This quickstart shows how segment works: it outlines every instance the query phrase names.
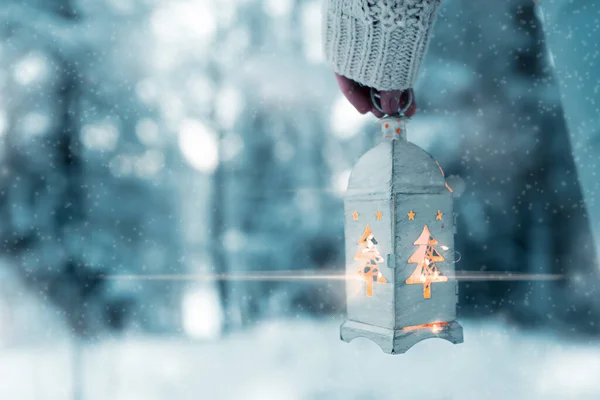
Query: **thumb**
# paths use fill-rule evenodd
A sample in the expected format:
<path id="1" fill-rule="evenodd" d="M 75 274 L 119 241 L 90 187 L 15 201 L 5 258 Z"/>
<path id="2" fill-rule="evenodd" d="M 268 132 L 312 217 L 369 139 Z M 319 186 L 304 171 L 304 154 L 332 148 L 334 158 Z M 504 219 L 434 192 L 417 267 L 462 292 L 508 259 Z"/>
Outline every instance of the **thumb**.
<path id="1" fill-rule="evenodd" d="M 384 91 L 380 92 L 380 101 L 382 110 L 388 115 L 395 115 L 406 106 L 412 95 L 412 101 L 408 109 L 403 113 L 407 117 L 412 117 L 416 113 L 417 107 L 414 101 L 414 93 L 410 93 L 413 89 L 408 89 L 406 90 L 400 90 Z"/>

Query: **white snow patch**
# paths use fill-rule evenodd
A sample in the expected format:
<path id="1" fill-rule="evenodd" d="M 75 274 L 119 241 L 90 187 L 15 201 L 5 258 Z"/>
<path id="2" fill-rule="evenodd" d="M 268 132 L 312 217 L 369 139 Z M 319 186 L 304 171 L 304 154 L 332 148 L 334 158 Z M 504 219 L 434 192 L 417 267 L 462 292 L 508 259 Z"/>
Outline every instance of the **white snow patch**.
<path id="1" fill-rule="evenodd" d="M 296 151 L 293 145 L 286 140 L 281 139 L 276 142 L 274 150 L 276 158 L 283 163 L 290 161 L 293 157 L 295 155 Z"/>
<path id="2" fill-rule="evenodd" d="M 217 120 L 222 127 L 226 129 L 231 129 L 235 124 L 244 106 L 244 100 L 239 90 L 233 86 L 228 85 L 220 89 L 216 98 L 216 108 Z"/>
<path id="3" fill-rule="evenodd" d="M 33 83 L 38 82 L 44 78 L 47 72 L 47 60 L 41 53 L 29 53 L 14 66 L 13 74 L 15 81 L 23 85 L 29 85 Z"/>
<path id="4" fill-rule="evenodd" d="M 135 131 L 137 136 L 141 143 L 147 146 L 154 146 L 160 144 L 161 140 L 158 124 L 153 120 L 148 118 L 144 118 L 136 123 Z"/>
<path id="5" fill-rule="evenodd" d="M 227 230 L 225 234 L 223 239 L 223 243 L 225 248 L 228 252 L 235 252 L 243 249 L 247 242 L 247 238 L 245 234 L 239 230 L 231 228 Z"/>
<path id="6" fill-rule="evenodd" d="M 336 174 L 333 178 L 332 184 L 334 192 L 340 197 L 344 195 L 347 189 L 351 173 L 351 169 L 346 169 Z"/>
<path id="7" fill-rule="evenodd" d="M 109 7 L 117 13 L 115 14 L 125 15 L 130 14 L 135 8 L 135 3 L 131 0 L 106 0 Z"/>
<path id="8" fill-rule="evenodd" d="M 275 18 L 279 18 L 289 14 L 292 8 L 293 4 L 291 0 L 265 0 L 263 3 L 266 13 Z"/>
<path id="9" fill-rule="evenodd" d="M 306 59 L 311 62 L 316 64 L 320 64 L 324 62 L 324 55 L 321 38 L 322 30 L 321 5 L 321 1 L 312 1 L 302 6 L 301 19 L 304 42 L 304 50 Z"/>
<path id="10" fill-rule="evenodd" d="M 135 166 L 136 160 L 134 156 L 126 155 L 121 154 L 114 157 L 110 160 L 109 164 L 109 168 L 114 177 L 125 177 L 131 175 L 133 171 Z"/>
<path id="11" fill-rule="evenodd" d="M 0 136 L 3 136 L 6 132 L 8 128 L 8 117 L 5 111 L 0 109 Z"/>
<path id="12" fill-rule="evenodd" d="M 244 145 L 243 139 L 239 134 L 230 133 L 225 135 L 222 141 L 222 155 L 223 161 L 228 161 L 232 160 L 240 154 L 243 149 Z"/>
<path id="13" fill-rule="evenodd" d="M 590 353 L 584 349 L 574 348 L 561 349 L 556 356 L 555 362 L 545 367 L 541 372 L 536 382 L 539 391 L 543 394 L 560 398 L 572 398 L 572 393 L 578 393 L 578 396 L 588 396 L 592 398 L 594 394 L 598 395 L 599 390 L 598 383 L 598 377 L 600 377 L 600 358 L 596 352 Z M 565 373 L 566 369 L 570 373 Z"/>
<path id="14" fill-rule="evenodd" d="M 26 115 L 23 119 L 21 124 L 21 128 L 26 137 L 34 137 L 42 135 L 47 132 L 50 126 L 50 119 L 48 115 L 42 113 L 36 112 L 31 112 Z"/>
<path id="15" fill-rule="evenodd" d="M 418 116 L 411 120 L 407 127 L 408 136 L 408 140 L 428 151 L 437 148 L 442 148 L 446 152 L 454 152 L 458 151 L 460 143 L 459 120 L 455 117 L 449 117 L 443 116 L 437 117 L 427 116 Z"/>
<path id="16" fill-rule="evenodd" d="M 334 103 L 330 121 L 330 127 L 334 135 L 340 139 L 346 140 L 354 137 L 361 131 L 365 123 L 371 119 L 368 114 L 364 115 L 360 114 L 349 102 L 346 98 L 340 95 Z"/>
<path id="17" fill-rule="evenodd" d="M 135 164 L 135 168 L 138 175 L 143 178 L 152 178 L 159 172 L 163 169 L 165 160 L 163 153 L 157 150 L 148 150 L 138 157 Z"/>
<path id="18" fill-rule="evenodd" d="M 107 121 L 98 123 L 85 125 L 82 130 L 82 141 L 84 146 L 92 150 L 103 151 L 110 151 L 114 150 L 119 137 L 119 131 L 117 127 L 114 123 Z"/>
<path id="19" fill-rule="evenodd" d="M 195 103 L 194 108 L 201 109 L 210 109 L 214 106 L 212 103 L 215 97 L 215 85 L 205 74 L 196 74 L 196 73 L 186 80 L 185 85 L 189 93 L 187 93 L 191 99 L 191 101 Z"/>
<path id="20" fill-rule="evenodd" d="M 200 392 L 205 399 L 259 398 L 272 399 L 454 399 L 461 400 L 498 399 L 600 399 L 599 373 L 600 343 L 585 344 L 525 333 L 499 323 L 462 321 L 465 331 L 465 344 L 454 345 L 442 340 L 428 340 L 420 343 L 403 355 L 392 356 L 385 354 L 373 343 L 365 339 L 358 339 L 349 344 L 339 341 L 340 318 L 334 317 L 331 321 L 287 320 L 264 322 L 252 330 L 237 333 L 213 342 L 196 342 L 183 339 L 140 336 L 117 340 L 107 339 L 84 348 L 83 385 L 84 399 L 197 399 Z M 69 391 L 71 371 L 68 347 L 49 345 L 45 347 L 19 347 L 4 351 L 0 361 L 0 373 L 4 378 L 0 387 L 0 398 L 41 399 L 64 398 Z M 210 315 L 202 315 L 201 310 L 210 309 L 206 295 L 192 289 L 187 306 L 190 332 L 202 333 L 206 328 L 201 322 L 214 326 Z"/>
<path id="21" fill-rule="evenodd" d="M 198 45 L 209 42 L 216 30 L 216 20 L 215 15 L 210 3 L 204 0 L 191 0 L 187 1 L 179 1 L 169 2 L 154 12 L 151 22 L 152 29 L 157 38 L 169 43 L 176 44 L 185 41 L 194 40 Z"/>
<path id="22" fill-rule="evenodd" d="M 157 100 L 158 96 L 158 89 L 155 83 L 150 80 L 146 79 L 141 81 L 137 83 L 135 88 L 136 94 L 139 99 L 146 104 L 153 104 Z"/>
<path id="23" fill-rule="evenodd" d="M 189 290 L 183 297 L 183 307 L 184 329 L 189 336 L 196 339 L 215 339 L 220 335 L 222 326 L 222 314 L 218 296 L 213 287 L 201 286 Z"/>
<path id="24" fill-rule="evenodd" d="M 548 57 L 548 61 L 551 66 L 551 67 L 555 68 L 555 58 L 551 50 L 548 49 L 547 51 Z"/>
<path id="25" fill-rule="evenodd" d="M 218 150 L 218 143 L 215 133 L 208 127 L 198 120 L 187 119 L 182 122 L 179 132 L 179 146 L 182 153 L 190 165 L 196 169 L 203 172 L 210 173 L 214 171 L 219 163 Z"/>

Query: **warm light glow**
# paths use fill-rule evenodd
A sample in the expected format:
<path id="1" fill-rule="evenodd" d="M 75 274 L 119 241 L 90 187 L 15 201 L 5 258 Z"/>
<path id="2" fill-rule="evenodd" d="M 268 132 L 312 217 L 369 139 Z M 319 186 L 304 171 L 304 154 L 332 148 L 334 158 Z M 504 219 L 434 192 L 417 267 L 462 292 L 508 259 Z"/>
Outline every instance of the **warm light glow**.
<path id="1" fill-rule="evenodd" d="M 408 260 L 409 263 L 416 263 L 417 266 L 413 273 L 406 281 L 407 284 L 423 284 L 423 295 L 425 299 L 431 298 L 431 282 L 445 282 L 449 279 L 441 273 L 435 263 L 445 261 L 445 258 L 437 251 L 435 247 L 439 243 L 431 235 L 427 225 L 426 224 L 420 236 L 413 244 L 419 247 Z"/>
<path id="2" fill-rule="evenodd" d="M 445 177 L 445 174 L 438 161 L 436 161 L 436 163 L 443 177 Z"/>
<path id="3" fill-rule="evenodd" d="M 445 178 L 445 174 L 439 163 L 439 162 L 436 161 L 437 164 L 443 177 Z M 453 193 L 453 191 L 452 189 L 446 181 L 445 185 L 448 190 L 452 193 Z"/>
<path id="4" fill-rule="evenodd" d="M 384 263 L 384 259 L 380 254 L 377 248 L 377 241 L 372 234 L 370 226 L 367 225 L 363 234 L 358 242 L 360 248 L 353 259 L 361 262 L 358 273 L 366 282 L 366 296 L 371 297 L 373 294 L 373 286 L 374 282 L 387 284 L 387 281 L 381 272 L 378 264 Z"/>
<path id="5" fill-rule="evenodd" d="M 449 323 L 447 322 L 434 322 L 436 323 L 418 325 L 405 327 L 402 329 L 405 331 L 414 331 L 424 329 L 430 329 L 432 332 L 436 334 L 441 332 L 442 331 L 447 327 Z"/>

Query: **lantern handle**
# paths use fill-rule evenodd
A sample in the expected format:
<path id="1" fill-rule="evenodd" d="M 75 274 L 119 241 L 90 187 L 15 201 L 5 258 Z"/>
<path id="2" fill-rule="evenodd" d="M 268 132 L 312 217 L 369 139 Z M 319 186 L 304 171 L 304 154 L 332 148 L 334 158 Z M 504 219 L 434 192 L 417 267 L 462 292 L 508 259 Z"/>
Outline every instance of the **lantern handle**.
<path id="1" fill-rule="evenodd" d="M 403 108 L 399 108 L 396 115 L 392 115 L 395 117 L 406 117 L 405 113 L 413 105 L 414 98 L 413 89 L 408 89 L 409 98 L 406 104 Z M 380 104 L 381 95 L 379 93 L 375 93 L 375 90 L 371 87 L 370 92 L 371 102 L 378 111 L 384 114 L 386 114 L 381 107 Z M 376 100 L 379 99 L 379 102 Z"/>

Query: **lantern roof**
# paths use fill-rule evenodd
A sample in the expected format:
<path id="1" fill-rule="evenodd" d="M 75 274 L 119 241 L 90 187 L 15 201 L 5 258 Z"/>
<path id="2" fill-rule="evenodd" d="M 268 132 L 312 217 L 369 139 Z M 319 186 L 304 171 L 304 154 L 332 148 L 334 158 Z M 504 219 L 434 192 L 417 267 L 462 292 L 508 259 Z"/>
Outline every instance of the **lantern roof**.
<path id="1" fill-rule="evenodd" d="M 443 173 L 435 159 L 425 151 L 416 145 L 402 138 L 393 140 L 385 140 L 362 156 L 353 168 L 349 181 L 347 196 L 367 194 L 387 194 L 396 193 L 419 194 L 433 194 L 448 193 Z"/>

